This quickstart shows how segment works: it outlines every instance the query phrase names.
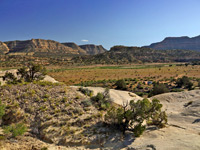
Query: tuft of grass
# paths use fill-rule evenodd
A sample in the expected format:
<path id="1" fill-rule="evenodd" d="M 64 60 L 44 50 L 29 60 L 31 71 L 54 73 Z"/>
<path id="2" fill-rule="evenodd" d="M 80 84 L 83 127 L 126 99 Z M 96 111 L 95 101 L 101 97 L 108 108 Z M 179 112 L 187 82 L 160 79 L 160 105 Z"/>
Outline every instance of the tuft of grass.
<path id="1" fill-rule="evenodd" d="M 22 135 L 27 131 L 27 127 L 22 123 L 18 123 L 16 124 L 12 124 L 8 126 L 3 127 L 4 133 L 8 135 L 8 134 L 12 134 L 10 135 L 15 138 L 16 137 Z"/>

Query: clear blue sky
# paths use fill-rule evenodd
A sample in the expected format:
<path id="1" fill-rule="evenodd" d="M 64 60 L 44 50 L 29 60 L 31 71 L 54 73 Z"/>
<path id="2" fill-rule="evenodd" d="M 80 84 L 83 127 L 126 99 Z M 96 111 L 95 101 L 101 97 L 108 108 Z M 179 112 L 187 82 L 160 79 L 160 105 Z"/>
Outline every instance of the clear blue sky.
<path id="1" fill-rule="evenodd" d="M 100 44 L 108 49 L 114 45 L 139 46 L 149 45 L 149 44 L 163 40 L 166 36 L 189 36 L 191 37 L 200 35 L 200 0 L 0 0 L 0 41 L 21 40 L 25 40 L 35 38 L 50 39 L 62 42 L 74 42 L 78 44 Z M 87 42 L 81 40 L 89 40 Z"/>

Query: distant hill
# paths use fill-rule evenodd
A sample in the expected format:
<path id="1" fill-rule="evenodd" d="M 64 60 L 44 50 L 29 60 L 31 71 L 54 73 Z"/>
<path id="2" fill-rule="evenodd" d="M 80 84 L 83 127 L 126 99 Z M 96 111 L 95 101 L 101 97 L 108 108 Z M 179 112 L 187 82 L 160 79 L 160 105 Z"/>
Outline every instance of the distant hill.
<path id="1" fill-rule="evenodd" d="M 32 40 L 20 41 L 12 41 L 4 42 L 7 46 L 9 48 L 9 52 L 7 52 L 11 55 L 16 55 L 21 54 L 19 55 L 25 54 L 23 55 L 27 54 L 37 56 L 46 56 L 69 55 L 79 55 L 79 53 L 78 51 L 64 45 L 58 42 L 52 40 L 34 39 L 30 39 Z"/>
<path id="2" fill-rule="evenodd" d="M 60 43 L 56 41 L 51 40 L 37 39 L 32 39 L 30 40 L 21 41 L 17 40 L 15 41 L 1 42 L 0 40 L 0 54 L 19 55 L 32 55 L 38 57 L 58 57 L 56 56 L 63 57 L 68 56 L 87 55 L 93 55 L 105 52 L 106 50 L 102 47 L 104 46 L 88 45 L 82 45 L 80 48 L 77 44 L 73 43 Z"/>
<path id="3" fill-rule="evenodd" d="M 186 36 L 182 36 L 184 37 L 168 37 L 163 40 L 163 41 L 156 43 L 154 43 L 149 46 L 144 46 L 147 47 L 152 48 L 158 50 L 170 50 L 174 49 L 191 50 L 200 51 L 200 36 L 195 36 L 197 37 L 190 38 Z"/>
<path id="4" fill-rule="evenodd" d="M 85 50 L 81 48 L 76 44 L 72 42 L 67 42 L 69 43 L 61 43 L 64 45 L 70 47 L 75 50 L 79 50 L 77 51 L 82 55 L 87 55 L 88 54 Z"/>
<path id="5" fill-rule="evenodd" d="M 93 55 L 94 55 L 106 52 L 107 50 L 101 45 L 95 45 L 92 44 L 88 45 L 80 45 L 79 47 L 83 49 L 88 53 L 86 54 Z"/>
<path id="6" fill-rule="evenodd" d="M 81 56 L 73 58 L 72 61 L 73 63 L 90 64 L 120 64 L 137 63 L 150 62 L 148 63 L 155 62 L 185 62 L 189 61 L 200 60 L 200 52 L 193 51 L 187 50 L 165 50 L 167 51 L 159 50 L 155 50 L 150 48 L 140 47 L 131 47 L 119 46 L 115 46 L 111 48 L 111 50 L 104 53 L 92 56 Z"/>

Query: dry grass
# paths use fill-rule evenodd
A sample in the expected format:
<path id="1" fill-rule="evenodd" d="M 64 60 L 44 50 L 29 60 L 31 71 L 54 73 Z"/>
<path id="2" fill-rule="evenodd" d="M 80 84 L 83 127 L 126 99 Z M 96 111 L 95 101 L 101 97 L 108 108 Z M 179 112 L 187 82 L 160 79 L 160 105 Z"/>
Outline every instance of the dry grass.
<path id="1" fill-rule="evenodd" d="M 78 68 L 68 69 L 64 70 L 64 69 L 57 72 L 49 72 L 49 75 L 61 82 L 63 82 L 67 84 L 68 85 L 77 84 L 81 82 L 82 81 L 89 81 L 94 80 L 92 81 L 102 80 L 107 79 L 105 80 L 112 79 L 133 78 L 142 78 L 142 79 L 146 77 L 154 78 L 155 81 L 163 79 L 172 77 L 175 78 L 180 77 L 184 75 L 191 77 L 195 77 L 200 78 L 200 66 L 176 66 L 174 65 L 170 67 L 169 66 L 162 65 L 164 66 L 160 67 L 154 65 L 152 68 L 152 66 L 148 67 L 143 67 L 141 66 L 137 68 L 132 67 L 126 68 L 128 67 L 101 67 L 103 68 L 97 67 Z"/>

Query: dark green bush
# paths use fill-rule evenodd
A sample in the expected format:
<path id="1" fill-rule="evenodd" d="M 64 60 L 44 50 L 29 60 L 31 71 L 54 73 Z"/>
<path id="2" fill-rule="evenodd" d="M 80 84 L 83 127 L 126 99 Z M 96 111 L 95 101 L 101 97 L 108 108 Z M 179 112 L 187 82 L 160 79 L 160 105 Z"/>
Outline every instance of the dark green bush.
<path id="1" fill-rule="evenodd" d="M 182 78 L 178 78 L 176 82 L 178 88 L 179 86 L 181 89 L 181 87 L 185 88 L 192 89 L 193 84 L 187 76 L 183 76 Z"/>
<path id="2" fill-rule="evenodd" d="M 138 136 L 142 135 L 146 128 L 146 126 L 145 126 L 140 123 L 138 124 L 134 127 L 133 132 L 135 137 L 140 137 Z"/>
<path id="3" fill-rule="evenodd" d="M 115 84 L 116 87 L 117 85 L 116 89 L 124 90 L 128 89 L 127 88 L 125 80 L 121 79 L 122 80 L 118 80 Z"/>
<path id="4" fill-rule="evenodd" d="M 152 90 L 149 94 L 149 97 L 160 94 L 169 92 L 169 90 L 166 85 L 161 83 L 162 84 L 157 83 L 159 84 L 155 84 Z"/>
<path id="5" fill-rule="evenodd" d="M 142 97 L 143 96 L 147 93 L 141 92 L 135 92 L 136 95 L 137 93 L 137 95 Z"/>
<path id="6" fill-rule="evenodd" d="M 102 101 L 103 101 L 104 98 L 103 93 L 97 93 L 97 95 L 93 97 L 92 96 L 92 100 L 98 103 Z"/>

